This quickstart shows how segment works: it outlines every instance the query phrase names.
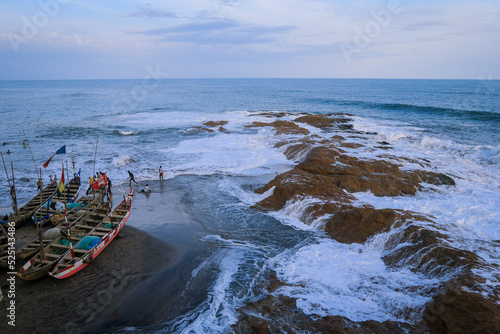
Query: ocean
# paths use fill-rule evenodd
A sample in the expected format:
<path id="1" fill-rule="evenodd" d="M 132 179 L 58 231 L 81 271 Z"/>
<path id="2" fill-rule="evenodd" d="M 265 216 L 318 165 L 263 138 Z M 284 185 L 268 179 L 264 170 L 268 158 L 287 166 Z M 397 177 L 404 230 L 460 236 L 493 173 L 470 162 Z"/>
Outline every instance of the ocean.
<path id="1" fill-rule="evenodd" d="M 74 160 L 84 183 L 94 171 L 107 172 L 116 189 L 128 187 L 128 171 L 132 171 L 139 183 L 157 182 L 159 166 L 165 170 L 165 186 L 175 188 L 184 195 L 178 200 L 182 208 L 199 227 L 192 238 L 178 238 L 180 226 L 171 225 L 166 216 L 163 220 L 133 221 L 132 225 L 182 247 L 184 242 L 202 243 L 209 251 L 197 253 L 190 278 L 185 282 L 186 298 L 173 314 L 164 315 L 166 321 L 135 329 L 145 333 L 216 333 L 229 332 L 238 318 L 238 309 L 266 293 L 257 288 L 263 273 L 272 270 L 287 284 L 279 293 L 298 299 L 297 306 L 306 314 L 344 316 L 354 321 L 417 321 L 422 318 L 423 307 L 433 298 L 431 293 L 445 278 L 422 274 L 404 267 L 390 268 L 384 263 L 385 245 L 392 232 L 381 233 L 362 244 L 341 244 L 322 232 L 319 224 L 306 224 L 300 219 L 307 207 L 318 202 L 313 197 L 290 202 L 283 210 L 264 212 L 253 206 L 270 194 L 257 194 L 254 190 L 298 164 L 285 156 L 284 147 L 276 144 L 296 137 L 286 134 L 276 135 L 272 127 L 249 128 L 252 122 L 272 122 L 279 113 L 287 113 L 279 119 L 292 120 L 302 114 L 346 113 L 350 115 L 353 127 L 349 140 L 391 144 L 390 154 L 398 157 L 403 169 L 417 168 L 414 161 L 425 158 L 431 171 L 452 176 L 456 186 L 423 189 L 414 196 L 378 197 L 369 192 L 355 193 L 358 202 L 380 208 L 408 210 L 432 216 L 439 226 L 443 226 L 452 247 L 473 252 L 494 268 L 500 266 L 500 81 L 488 80 L 272 79 L 164 79 L 148 82 L 140 80 L 0 81 L 1 149 L 10 175 L 13 164 L 20 204 L 36 194 L 36 170 L 62 146 L 66 144 L 68 161 Z M 6 177 L 2 169 L 0 181 L 0 213 L 6 214 L 12 206 Z M 41 168 L 45 183 L 51 175 L 59 175 L 67 157 L 55 156 L 47 169 Z M 360 159 L 375 159 L 382 151 L 358 147 L 347 152 Z M 328 138 L 335 134 L 305 125 L 312 135 Z M 485 269 L 481 273 L 494 289 L 494 273 Z M 227 121 L 223 127 L 203 125 L 209 121 Z M 25 131 L 36 163 L 28 148 L 23 147 Z"/>

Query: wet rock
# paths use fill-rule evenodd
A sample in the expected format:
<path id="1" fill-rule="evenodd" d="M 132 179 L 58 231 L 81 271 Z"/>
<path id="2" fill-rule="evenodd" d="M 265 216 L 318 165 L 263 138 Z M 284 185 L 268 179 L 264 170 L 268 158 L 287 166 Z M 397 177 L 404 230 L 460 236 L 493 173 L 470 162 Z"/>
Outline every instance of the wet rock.
<path id="1" fill-rule="evenodd" d="M 307 115 L 299 117 L 295 119 L 295 122 L 304 123 L 305 123 L 318 128 L 325 128 L 334 126 L 332 124 L 336 122 L 335 119 L 333 119 L 324 115 L 318 114 L 320 115 Z"/>
<path id="2" fill-rule="evenodd" d="M 431 333 L 471 333 L 492 334 L 500 333 L 500 300 L 486 297 L 478 291 L 474 291 L 474 287 L 476 279 L 471 279 L 463 286 L 459 280 L 446 283 L 440 292 L 434 296 L 432 301 L 426 308 L 424 312 L 424 321 Z"/>
<path id="3" fill-rule="evenodd" d="M 394 223 L 399 215 L 395 210 L 389 209 L 384 209 L 378 210 L 372 207 L 349 207 L 343 206 L 335 214 L 331 220 L 329 220 L 325 226 L 325 231 L 336 240 L 343 243 L 363 243 L 371 236 L 379 233 L 388 231 Z"/>
<path id="4" fill-rule="evenodd" d="M 205 121 L 207 122 L 203 122 L 204 125 L 210 127 L 215 127 L 227 125 L 228 121 Z"/>
<path id="5" fill-rule="evenodd" d="M 352 204 L 355 199 L 352 193 L 369 191 L 377 196 L 390 196 L 413 195 L 421 188 L 421 183 L 425 182 L 438 185 L 443 184 L 452 184 L 453 180 L 445 175 L 424 171 L 402 171 L 400 166 L 384 160 L 362 160 L 346 155 L 341 149 L 329 147 L 312 147 L 304 143 L 288 146 L 284 153 L 291 158 L 296 158 L 309 150 L 305 159 L 292 170 L 280 175 L 263 187 L 256 190 L 257 193 L 263 193 L 274 188 L 273 194 L 255 205 L 261 209 L 272 210 L 280 210 L 290 201 L 310 197 L 323 201 L 323 205 L 313 205 L 306 210 L 306 216 L 302 217 L 302 221 L 309 222 L 318 217 L 328 214 L 335 215 L 325 224 L 325 230 L 333 237 L 340 242 L 365 242 L 371 235 L 387 231 L 397 221 L 401 224 L 411 219 L 418 221 L 415 215 L 388 209 L 378 210 L 368 206 L 355 208 Z"/>
<path id="6" fill-rule="evenodd" d="M 271 118 L 279 118 L 287 116 L 289 114 L 286 112 L 262 112 L 258 113 L 254 113 L 250 115 L 253 116 L 265 116 Z"/>
<path id="7" fill-rule="evenodd" d="M 239 309 L 240 315 L 236 324 L 231 327 L 235 333 L 297 333 L 301 332 L 326 333 L 351 334 L 420 334 L 426 332 L 425 328 L 418 324 L 410 324 L 402 322 L 388 321 L 382 322 L 372 321 L 354 322 L 345 317 L 339 316 L 330 316 L 322 317 L 307 315 L 300 310 L 296 305 L 296 299 L 280 295 L 269 295 L 257 301 L 247 304 L 244 308 Z"/>
<path id="8" fill-rule="evenodd" d="M 423 182 L 429 183 L 435 185 L 449 185 L 454 186 L 456 185 L 454 180 L 450 177 L 446 175 L 441 173 L 427 172 L 420 172 L 419 174 Z"/>
<path id="9" fill-rule="evenodd" d="M 300 169 L 293 169 L 293 170 L 279 175 L 273 180 L 263 187 L 256 190 L 257 193 L 263 193 L 275 187 L 272 195 L 256 204 L 258 208 L 269 210 L 280 210 L 286 205 L 287 201 L 295 199 L 298 197 L 305 197 L 310 196 L 315 198 L 324 200 L 335 199 L 344 203 L 349 203 L 356 198 L 348 194 L 341 189 L 337 187 L 333 179 L 327 176 L 316 174 L 312 174 Z"/>
<path id="10" fill-rule="evenodd" d="M 338 126 L 340 130 L 345 130 L 343 131 L 349 130 L 353 130 L 353 125 L 351 124 L 341 124 Z"/>
<path id="11" fill-rule="evenodd" d="M 249 128 L 258 127 L 263 127 L 270 126 L 275 128 L 277 135 L 285 134 L 286 135 L 299 135 L 297 134 L 308 135 L 310 132 L 306 129 L 301 127 L 295 123 L 291 121 L 286 121 L 278 120 L 271 123 L 259 122 L 254 122 L 250 125 L 245 126 Z"/>
<path id="12" fill-rule="evenodd" d="M 206 127 L 205 127 L 198 126 L 194 127 L 188 130 L 190 132 L 200 132 L 204 131 L 209 132 L 214 132 L 214 130 Z"/>
<path id="13" fill-rule="evenodd" d="M 447 241 L 448 237 L 431 224 L 426 226 L 421 226 L 417 224 L 409 224 L 410 221 L 423 221 L 432 222 L 429 218 L 415 216 L 402 221 L 402 223 L 407 224 L 401 232 L 393 235 L 387 242 L 385 248 L 387 252 L 383 259 L 386 264 L 391 267 L 405 267 L 417 272 L 421 273 L 434 277 L 442 277 L 459 272 L 463 272 L 482 265 L 482 259 L 472 252 L 455 248 L 450 245 Z"/>

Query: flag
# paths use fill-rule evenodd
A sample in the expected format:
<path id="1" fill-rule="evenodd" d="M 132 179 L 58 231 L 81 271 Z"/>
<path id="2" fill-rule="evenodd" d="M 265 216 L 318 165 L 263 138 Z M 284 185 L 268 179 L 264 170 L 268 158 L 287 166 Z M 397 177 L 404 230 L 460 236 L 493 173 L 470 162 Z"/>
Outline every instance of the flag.
<path id="1" fill-rule="evenodd" d="M 66 145 L 65 145 L 62 147 L 53 154 L 43 165 L 44 168 L 47 168 L 51 160 L 55 155 L 64 154 L 66 153 Z"/>
<path id="2" fill-rule="evenodd" d="M 99 184 L 100 186 L 104 186 L 108 184 L 107 179 L 106 173 L 103 173 L 101 178 L 99 180 Z"/>
<path id="3" fill-rule="evenodd" d="M 108 184 L 107 180 L 106 173 L 104 173 L 96 180 L 95 180 L 92 186 L 93 189 L 98 189 L 102 186 L 104 185 L 104 186 Z"/>
<path id="4" fill-rule="evenodd" d="M 64 172 L 64 164 L 62 164 L 62 174 L 57 190 L 58 197 L 59 196 L 63 193 L 65 187 Z"/>

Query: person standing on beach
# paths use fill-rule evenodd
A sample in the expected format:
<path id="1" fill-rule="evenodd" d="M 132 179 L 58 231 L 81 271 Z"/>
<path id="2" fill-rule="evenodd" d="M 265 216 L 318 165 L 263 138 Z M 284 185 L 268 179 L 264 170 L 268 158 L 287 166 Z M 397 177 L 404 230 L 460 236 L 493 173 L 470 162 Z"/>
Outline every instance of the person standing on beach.
<path id="1" fill-rule="evenodd" d="M 129 170 L 128 172 L 129 176 L 128 180 L 131 182 L 129 183 L 131 187 L 131 183 L 133 182 L 136 183 L 137 186 L 139 184 L 135 181 L 134 176 Z"/>
<path id="2" fill-rule="evenodd" d="M 162 181 L 163 179 L 163 170 L 161 165 L 159 168 L 159 180 Z"/>
<path id="3" fill-rule="evenodd" d="M 107 182 L 107 195 L 108 199 L 111 199 L 112 197 L 111 185 L 111 181 L 107 176 L 106 174 Z"/>
<path id="4" fill-rule="evenodd" d="M 86 195 L 88 195 L 92 189 L 92 186 L 94 182 L 94 177 L 90 176 L 92 177 L 89 177 L 89 187 L 87 191 L 86 190 Z"/>

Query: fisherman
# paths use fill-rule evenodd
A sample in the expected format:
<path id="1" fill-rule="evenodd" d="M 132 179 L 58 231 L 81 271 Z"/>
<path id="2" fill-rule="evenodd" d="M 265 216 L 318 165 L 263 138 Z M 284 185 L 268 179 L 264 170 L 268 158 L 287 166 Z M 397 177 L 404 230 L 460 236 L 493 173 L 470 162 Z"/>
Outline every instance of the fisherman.
<path id="1" fill-rule="evenodd" d="M 137 186 L 139 184 L 135 181 L 134 176 L 129 170 L 128 172 L 129 176 L 128 180 L 131 182 L 129 183 L 131 187 L 131 183 L 133 182 L 136 183 Z"/>
<path id="2" fill-rule="evenodd" d="M 142 194 L 143 193 L 149 194 L 151 191 L 151 190 L 148 184 L 147 183 L 145 189 L 141 190 Z"/>
<path id="3" fill-rule="evenodd" d="M 88 195 L 92 189 L 92 186 L 94 182 L 94 178 L 92 176 L 90 177 L 89 178 L 89 187 L 87 191 L 86 190 L 86 195 Z"/>
<path id="4" fill-rule="evenodd" d="M 111 181 L 107 176 L 107 175 L 106 173 L 107 183 L 107 195 L 108 199 L 111 199 L 112 195 L 111 186 L 112 186 Z"/>
<path id="5" fill-rule="evenodd" d="M 38 190 L 42 190 L 43 188 L 43 182 L 41 178 L 37 181 L 37 188 Z"/>

